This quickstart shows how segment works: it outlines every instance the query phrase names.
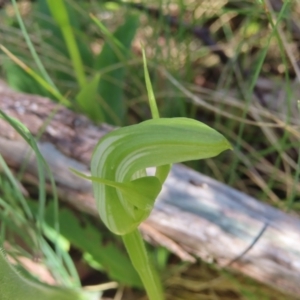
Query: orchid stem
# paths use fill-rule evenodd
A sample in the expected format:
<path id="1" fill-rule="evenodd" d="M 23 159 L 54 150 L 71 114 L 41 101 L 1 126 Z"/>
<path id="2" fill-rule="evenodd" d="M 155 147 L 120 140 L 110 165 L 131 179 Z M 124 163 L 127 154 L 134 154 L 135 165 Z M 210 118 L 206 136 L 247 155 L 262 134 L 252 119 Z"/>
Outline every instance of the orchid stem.
<path id="1" fill-rule="evenodd" d="M 163 300 L 164 298 L 162 288 L 159 279 L 158 275 L 155 271 L 150 262 L 147 254 L 144 242 L 138 229 L 135 229 L 132 233 L 126 234 L 122 236 L 124 244 L 126 248 L 132 263 L 134 267 L 138 273 L 143 283 L 147 293 L 149 300 Z"/>

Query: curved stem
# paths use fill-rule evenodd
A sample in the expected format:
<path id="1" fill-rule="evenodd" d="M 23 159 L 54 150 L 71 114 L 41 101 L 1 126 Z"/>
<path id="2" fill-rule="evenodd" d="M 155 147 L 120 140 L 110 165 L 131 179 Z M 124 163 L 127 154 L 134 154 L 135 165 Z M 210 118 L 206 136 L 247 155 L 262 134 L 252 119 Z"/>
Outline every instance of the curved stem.
<path id="1" fill-rule="evenodd" d="M 149 300 L 163 300 L 164 298 L 162 287 L 157 274 L 151 265 L 147 254 L 143 239 L 142 238 L 140 233 L 137 229 L 132 232 L 128 234 L 122 236 L 124 243 L 132 263 L 134 267 L 138 273 L 143 283 L 147 293 Z"/>

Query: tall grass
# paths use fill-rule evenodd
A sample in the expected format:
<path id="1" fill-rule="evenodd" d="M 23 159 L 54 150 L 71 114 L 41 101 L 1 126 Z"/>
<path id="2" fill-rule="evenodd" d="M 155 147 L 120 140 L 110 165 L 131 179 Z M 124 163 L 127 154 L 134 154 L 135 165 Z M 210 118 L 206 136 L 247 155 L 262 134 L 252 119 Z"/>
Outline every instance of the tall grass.
<path id="1" fill-rule="evenodd" d="M 59 240 L 60 235 L 58 217 L 58 200 L 53 178 L 47 164 L 41 154 L 33 137 L 25 126 L 16 120 L 7 116 L 4 112 L 0 112 L 0 116 L 12 126 L 27 142 L 30 149 L 35 153 L 38 167 L 39 185 L 39 193 L 37 210 L 33 211 L 28 202 L 20 191 L 20 185 L 9 169 L 0 155 L 0 164 L 5 176 L 1 181 L 1 192 L 2 190 L 1 205 L 6 209 L 2 212 L 1 223 L 1 247 L 6 242 L 16 245 L 14 239 L 18 239 L 24 242 L 27 249 L 30 249 L 31 254 L 23 250 L 20 254 L 26 254 L 25 256 L 29 257 L 40 251 L 45 255 L 43 259 L 45 263 L 51 270 L 56 280 L 71 287 L 80 286 L 80 283 L 72 261 L 68 256 L 68 252 L 60 247 Z M 51 247 L 45 238 L 45 227 L 47 227 L 45 220 L 46 192 L 45 183 L 45 176 L 47 172 L 51 181 L 54 207 L 53 213 L 54 221 L 54 229 L 56 234 L 51 237 L 46 235 L 52 242 L 55 246 L 55 252 Z"/>

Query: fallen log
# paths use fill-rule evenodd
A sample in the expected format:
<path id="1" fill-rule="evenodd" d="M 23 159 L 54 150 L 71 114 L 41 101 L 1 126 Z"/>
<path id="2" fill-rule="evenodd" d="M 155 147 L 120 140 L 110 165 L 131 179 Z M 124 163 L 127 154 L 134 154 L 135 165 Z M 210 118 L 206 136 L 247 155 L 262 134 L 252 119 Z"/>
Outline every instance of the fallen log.
<path id="1" fill-rule="evenodd" d="M 283 292 L 300 299 L 300 218 L 287 214 L 182 165 L 174 165 L 150 217 L 142 224 L 140 228 L 146 240 L 164 246 L 184 260 L 194 262 L 196 256 L 207 262 L 213 262 L 222 267 L 242 273 Z M 83 171 L 88 171 L 92 151 L 97 141 L 114 127 L 103 124 L 96 127 L 86 118 L 52 102 L 46 98 L 15 92 L 0 81 L 0 109 L 9 115 L 19 120 L 27 126 L 32 134 L 36 136 L 43 132 L 38 143 L 41 152 L 48 163 L 55 179 L 60 200 L 64 201 L 81 211 L 98 217 L 89 182 L 75 176 L 69 171 L 70 167 Z M 5 121 L 0 119 L 0 153 L 11 168 L 17 170 L 28 156 L 29 149 L 26 143 Z M 38 185 L 36 161 L 33 156 L 28 161 L 23 180 Z M 47 118 L 53 113 L 52 119 Z"/>

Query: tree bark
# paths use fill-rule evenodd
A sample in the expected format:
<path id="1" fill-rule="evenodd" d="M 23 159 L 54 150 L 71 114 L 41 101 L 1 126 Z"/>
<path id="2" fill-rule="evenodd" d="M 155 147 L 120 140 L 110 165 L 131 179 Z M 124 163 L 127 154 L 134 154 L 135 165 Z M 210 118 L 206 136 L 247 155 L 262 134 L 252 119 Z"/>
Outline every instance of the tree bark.
<path id="1" fill-rule="evenodd" d="M 145 239 L 155 244 L 163 245 L 182 259 L 193 262 L 196 256 L 207 262 L 213 262 L 221 267 L 240 272 L 283 292 L 300 299 L 300 218 L 287 214 L 182 165 L 174 165 L 150 216 L 140 227 Z M 96 127 L 86 118 L 58 105 L 43 97 L 24 94 L 13 91 L 1 81 L 0 86 L 0 109 L 25 124 L 34 136 L 38 136 L 42 131 L 38 144 L 41 152 L 49 165 L 56 182 L 60 200 L 64 201 L 81 211 L 98 217 L 90 183 L 72 174 L 68 169 L 71 167 L 81 171 L 89 171 L 89 163 L 93 149 L 99 139 L 114 127 L 103 124 Z M 28 160 L 29 148 L 26 143 L 5 121 L 0 119 L 0 153 L 11 168 L 17 171 L 27 158 L 27 165 L 23 180 L 38 185 L 36 160 L 32 154 Z M 53 112 L 52 118 L 48 117 Z"/>

